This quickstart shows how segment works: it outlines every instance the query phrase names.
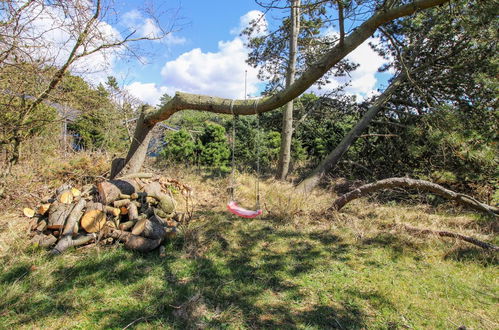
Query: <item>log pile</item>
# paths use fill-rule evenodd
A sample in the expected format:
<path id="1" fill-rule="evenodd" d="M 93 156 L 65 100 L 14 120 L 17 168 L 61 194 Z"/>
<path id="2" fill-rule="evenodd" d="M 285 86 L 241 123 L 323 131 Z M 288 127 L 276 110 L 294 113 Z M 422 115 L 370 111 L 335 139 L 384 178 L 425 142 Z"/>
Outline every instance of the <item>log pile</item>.
<path id="1" fill-rule="evenodd" d="M 181 214 L 175 211 L 175 201 L 169 192 L 168 187 L 172 185 L 183 192 L 191 189 L 177 181 L 163 178 L 151 178 L 147 179 L 133 178 L 125 178 L 100 182 L 96 185 L 85 186 L 80 190 L 66 184 L 58 188 L 53 195 L 40 201 L 36 209 L 26 208 L 22 211 L 25 216 L 32 218 L 29 228 L 32 243 L 39 246 L 49 248 L 52 255 L 57 255 L 62 253 L 70 247 L 83 245 L 91 243 L 103 243 L 110 244 L 116 242 L 123 243 L 126 248 L 142 252 L 148 252 L 157 248 L 166 240 L 176 236 L 177 226 L 182 219 Z"/>

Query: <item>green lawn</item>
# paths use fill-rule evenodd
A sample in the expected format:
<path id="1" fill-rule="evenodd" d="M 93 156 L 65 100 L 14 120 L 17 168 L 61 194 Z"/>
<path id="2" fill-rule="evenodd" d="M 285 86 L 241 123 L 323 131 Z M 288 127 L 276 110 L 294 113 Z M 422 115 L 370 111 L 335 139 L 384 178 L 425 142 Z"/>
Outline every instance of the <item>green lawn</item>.
<path id="1" fill-rule="evenodd" d="M 46 252 L 26 247 L 25 243 L 17 242 L 10 253 L 1 259 L 0 288 L 0 328 L 143 328 L 285 328 L 322 329 L 327 328 L 350 329 L 362 328 L 377 329 L 427 329 L 432 328 L 455 329 L 463 325 L 470 329 L 499 329 L 499 271 L 497 256 L 456 241 L 412 237 L 397 231 L 385 230 L 382 221 L 362 231 L 346 221 L 276 224 L 269 220 L 248 220 L 235 218 L 221 211 L 200 211 L 203 221 L 196 221 L 174 241 L 167 243 L 167 258 L 160 258 L 156 252 L 144 255 L 128 251 L 119 246 L 96 249 L 73 250 L 62 256 L 52 259 L 46 256 Z"/>

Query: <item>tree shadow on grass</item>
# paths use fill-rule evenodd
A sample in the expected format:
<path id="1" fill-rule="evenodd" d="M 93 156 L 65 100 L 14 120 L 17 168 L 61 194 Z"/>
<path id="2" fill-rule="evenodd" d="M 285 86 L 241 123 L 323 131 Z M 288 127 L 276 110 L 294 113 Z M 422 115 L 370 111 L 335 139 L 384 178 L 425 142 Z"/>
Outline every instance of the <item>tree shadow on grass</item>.
<path id="1" fill-rule="evenodd" d="M 444 258 L 447 260 L 453 260 L 461 262 L 472 262 L 480 265 L 485 267 L 498 266 L 499 264 L 499 254 L 495 251 L 488 251 L 481 248 L 475 247 L 458 247 L 447 253 Z"/>
<path id="2" fill-rule="evenodd" d="M 413 254 L 419 250 L 419 248 L 414 242 L 409 239 L 398 234 L 387 233 L 385 232 L 381 232 L 372 237 L 365 238 L 361 240 L 361 248 L 365 248 L 369 249 L 373 246 L 376 246 L 384 248 L 389 248 L 391 253 L 391 259 L 396 260 L 405 255 L 409 255 Z"/>
<path id="3" fill-rule="evenodd" d="M 157 311 L 164 314 L 178 313 L 179 309 L 191 310 L 184 313 L 179 321 L 182 327 L 195 327 L 204 322 L 205 326 L 217 328 L 232 325 L 254 328 L 294 328 L 305 325 L 315 327 L 339 327 L 337 323 L 349 324 L 354 328 L 364 327 L 363 315 L 359 310 L 349 309 L 346 303 L 338 302 L 337 307 L 313 304 L 298 312 L 290 307 L 290 301 L 295 301 L 297 306 L 307 299 L 307 293 L 303 292 L 293 279 L 312 270 L 320 263 L 323 256 L 320 249 L 315 248 L 315 244 L 341 242 L 341 238 L 332 234 L 319 233 L 305 234 L 282 229 L 276 229 L 266 225 L 256 225 L 250 229 L 239 229 L 236 236 L 240 238 L 235 246 L 221 248 L 215 251 L 210 251 L 211 256 L 203 256 L 196 259 L 195 280 L 182 284 L 177 283 L 173 292 L 174 310 L 165 302 L 161 305 L 165 308 Z M 187 308 L 191 298 L 198 294 L 203 296 L 203 308 Z M 342 261 L 349 251 L 346 245 L 341 245 L 331 254 Z M 165 278 L 176 278 L 176 270 L 165 264 Z M 206 320 L 192 310 L 211 310 L 212 317 Z M 161 300 L 164 292 L 156 298 Z M 227 311 L 232 311 L 232 315 L 227 315 Z"/>
<path id="4" fill-rule="evenodd" d="M 146 322 L 153 327 L 194 328 L 204 326 L 217 328 L 229 326 L 257 328 L 293 328 L 305 326 L 315 328 L 365 328 L 365 315 L 360 307 L 348 301 L 320 302 L 310 298 L 309 291 L 302 288 L 294 279 L 307 274 L 322 265 L 325 254 L 332 260 L 342 262 L 348 260 L 351 249 L 340 237 L 328 232 L 301 233 L 284 228 L 275 228 L 261 221 L 235 220 L 231 223 L 227 223 L 225 214 L 214 212 L 205 215 L 219 219 L 219 223 L 211 223 L 203 234 L 207 236 L 195 243 L 205 251 L 191 259 L 181 250 L 182 238 L 167 245 L 167 258 L 160 259 L 155 251 L 145 255 L 116 248 L 90 254 L 67 266 L 62 259 L 51 261 L 55 270 L 49 273 L 50 279 L 45 282 L 41 279 L 37 280 L 36 275 L 23 277 L 19 282 L 29 277 L 23 290 L 10 294 L 0 305 L 0 319 L 3 311 L 9 310 L 15 317 L 10 318 L 9 327 L 28 326 L 56 318 L 73 316 L 86 322 L 83 326 L 103 328 L 121 328 Z M 28 265 L 22 264 L 0 276 L 0 283 L 6 284 L 13 283 L 27 270 Z M 370 299 L 352 291 L 350 295 L 359 299 Z M 37 291 L 36 298 L 30 299 L 30 291 Z"/>

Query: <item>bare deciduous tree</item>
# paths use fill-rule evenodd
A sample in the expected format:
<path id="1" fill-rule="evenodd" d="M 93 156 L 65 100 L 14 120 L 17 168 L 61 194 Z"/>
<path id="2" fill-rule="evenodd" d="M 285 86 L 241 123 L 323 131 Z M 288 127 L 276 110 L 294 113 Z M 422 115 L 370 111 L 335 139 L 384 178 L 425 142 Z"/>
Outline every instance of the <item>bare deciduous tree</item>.
<path id="1" fill-rule="evenodd" d="M 88 1 L 84 0 L 67 1 L 61 0 L 52 1 L 34 0 L 21 1 L 7 0 L 0 3 L 1 16 L 0 27 L 0 98 L 3 110 L 0 115 L 0 145 L 6 154 L 8 159 L 2 172 L 8 174 L 12 166 L 17 163 L 22 142 L 38 128 L 51 122 L 56 118 L 47 121 L 47 116 L 43 115 L 44 102 L 50 97 L 67 74 L 73 70 L 98 70 L 103 68 L 95 68 L 95 63 L 100 61 L 106 64 L 106 56 L 136 55 L 139 48 L 133 47 L 140 41 L 164 38 L 174 28 L 173 24 L 167 31 L 158 27 L 153 35 L 141 35 L 140 31 L 127 29 L 120 33 L 105 22 L 112 16 L 111 1 L 101 0 Z"/>

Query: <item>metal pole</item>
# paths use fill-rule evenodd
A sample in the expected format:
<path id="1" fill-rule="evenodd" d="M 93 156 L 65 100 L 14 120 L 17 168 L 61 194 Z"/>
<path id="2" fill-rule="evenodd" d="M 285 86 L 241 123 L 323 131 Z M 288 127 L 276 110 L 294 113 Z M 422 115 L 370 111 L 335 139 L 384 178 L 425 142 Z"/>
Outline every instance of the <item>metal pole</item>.
<path id="1" fill-rule="evenodd" d="M 245 86 L 244 91 L 245 91 L 244 95 L 245 93 L 244 98 L 246 101 L 247 97 L 247 70 L 245 70 Z"/>

